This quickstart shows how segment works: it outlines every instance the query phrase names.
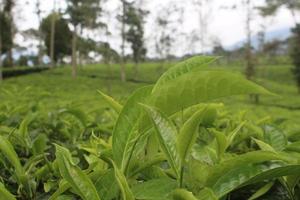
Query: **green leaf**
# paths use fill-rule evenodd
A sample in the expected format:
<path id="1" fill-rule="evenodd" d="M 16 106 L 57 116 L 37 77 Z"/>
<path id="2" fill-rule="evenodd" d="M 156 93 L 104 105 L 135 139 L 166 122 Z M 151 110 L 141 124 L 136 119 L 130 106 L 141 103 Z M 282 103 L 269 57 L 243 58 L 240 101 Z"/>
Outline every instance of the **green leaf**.
<path id="1" fill-rule="evenodd" d="M 265 184 L 265 185 L 255 192 L 248 200 L 254 200 L 262 196 L 268 192 L 272 187 L 274 184 L 274 182 L 272 182 Z"/>
<path id="2" fill-rule="evenodd" d="M 25 143 L 27 148 L 31 148 L 32 142 L 30 136 L 28 132 L 28 127 L 30 123 L 34 120 L 35 116 L 36 115 L 27 115 L 22 121 L 19 127 L 19 130 L 18 130 L 21 137 L 23 139 Z"/>
<path id="3" fill-rule="evenodd" d="M 219 160 L 225 152 L 226 148 L 228 147 L 228 143 L 227 138 L 224 133 L 220 132 L 216 130 L 212 130 L 212 132 L 214 135 L 216 139 L 217 145 L 217 149 L 216 147 L 218 156 Z"/>
<path id="4" fill-rule="evenodd" d="M 60 110 L 60 114 L 68 114 L 74 117 L 85 127 L 87 126 L 88 120 L 88 116 L 82 111 L 78 109 L 75 109 L 69 108 L 67 109 L 62 109 Z"/>
<path id="5" fill-rule="evenodd" d="M 58 145 L 54 145 L 56 146 L 56 156 L 58 163 L 59 170 L 61 175 L 71 186 L 80 197 L 85 200 L 100 200 L 100 198 L 98 194 L 94 185 L 87 175 L 78 167 L 73 164 L 70 152 L 65 148 Z"/>
<path id="6" fill-rule="evenodd" d="M 202 67 L 205 66 L 206 66 L 216 60 L 219 57 L 203 56 L 196 56 L 181 62 L 177 64 L 164 73 L 159 79 L 155 85 L 153 89 L 153 92 L 157 91 L 156 90 L 167 82 L 171 80 L 175 79 L 181 76 L 182 75 Z"/>
<path id="7" fill-rule="evenodd" d="M 44 134 L 39 134 L 34 140 L 33 142 L 32 149 L 34 155 L 43 154 L 47 147 L 47 142 L 49 141 L 48 137 Z"/>
<path id="8" fill-rule="evenodd" d="M 221 177 L 212 188 L 216 195 L 220 198 L 232 191 L 240 187 L 270 179 L 274 179 L 280 177 L 290 175 L 296 175 L 300 173 L 300 165 L 293 165 L 280 167 L 276 166 L 267 166 L 263 164 L 257 165 L 247 165 L 237 168 L 230 170 Z"/>
<path id="9" fill-rule="evenodd" d="M 264 129 L 265 132 L 264 137 L 265 135 L 264 141 L 274 148 L 277 151 L 282 151 L 285 147 L 287 144 L 287 139 L 285 134 L 280 129 L 270 126 L 266 126 Z"/>
<path id="10" fill-rule="evenodd" d="M 173 193 L 172 195 L 173 199 L 174 200 L 198 200 L 193 194 L 193 193 L 188 191 L 184 189 L 176 189 Z"/>
<path id="11" fill-rule="evenodd" d="M 177 177 L 179 177 L 180 165 L 180 159 L 177 150 L 176 143 L 177 131 L 175 126 L 163 113 L 156 109 L 152 107 L 144 105 L 142 105 L 147 112 L 153 123 L 156 130 L 157 136 L 158 139 L 162 149 L 166 156 L 169 163 L 171 167 L 174 171 Z"/>
<path id="12" fill-rule="evenodd" d="M 59 186 L 57 190 L 49 197 L 49 200 L 57 200 L 59 196 L 69 189 L 71 187 L 69 183 L 65 180 L 63 179 L 59 184 Z"/>
<path id="13" fill-rule="evenodd" d="M 0 191 L 1 199 L 6 200 L 16 200 L 15 196 L 8 191 L 3 184 L 3 183 L 0 182 Z"/>
<path id="14" fill-rule="evenodd" d="M 243 186 L 251 184 L 256 184 L 254 183 L 260 182 L 264 180 L 278 178 L 280 177 L 293 175 L 296 176 L 300 174 L 300 165 L 288 165 L 286 166 L 282 166 L 274 168 L 271 168 L 267 170 L 262 173 L 260 173 L 254 177 L 253 177 L 245 183 L 244 182 Z"/>
<path id="15" fill-rule="evenodd" d="M 253 138 L 252 139 L 254 140 L 261 150 L 275 152 L 276 154 L 276 151 L 273 147 L 266 143 L 260 140 Z"/>
<path id="16" fill-rule="evenodd" d="M 227 147 L 231 145 L 234 140 L 234 139 L 241 129 L 245 124 L 247 122 L 243 122 L 239 124 L 238 127 L 233 130 L 233 131 L 229 133 L 227 137 L 228 145 Z"/>
<path id="17" fill-rule="evenodd" d="M 118 102 L 111 97 L 98 90 L 98 91 L 100 94 L 104 99 L 113 109 L 114 110 L 118 113 L 120 113 L 123 108 L 123 106 Z"/>
<path id="18" fill-rule="evenodd" d="M 111 160 L 112 165 L 113 164 L 115 175 L 115 177 L 117 181 L 120 188 L 122 194 L 123 200 L 135 200 L 134 196 L 127 182 L 126 178 L 123 173 L 119 170 L 115 163 Z"/>
<path id="19" fill-rule="evenodd" d="M 221 198 L 230 192 L 236 189 L 249 180 L 259 174 L 263 172 L 267 168 L 263 165 L 245 165 L 238 168 L 231 169 L 223 174 L 214 185 L 212 188 L 217 197 Z"/>
<path id="20" fill-rule="evenodd" d="M 296 142 L 290 144 L 285 147 L 285 150 L 288 151 L 294 151 L 300 153 L 300 141 Z"/>
<path id="21" fill-rule="evenodd" d="M 201 190 L 197 196 L 198 198 L 198 200 L 218 200 L 217 196 L 215 195 L 213 191 L 209 188 L 205 188 Z"/>
<path id="22" fill-rule="evenodd" d="M 116 198 L 118 195 L 119 190 L 117 180 L 116 182 L 114 171 L 111 169 L 109 169 L 106 173 L 99 177 L 95 182 L 95 186 L 98 192 L 102 199 L 107 200 L 116 199 Z"/>
<path id="23" fill-rule="evenodd" d="M 195 143 L 198 132 L 199 124 L 201 124 L 206 121 L 207 118 L 211 118 L 211 115 L 213 115 L 216 113 L 216 109 L 212 106 L 207 105 L 209 106 L 204 107 L 197 112 L 192 115 L 190 119 L 188 119 L 182 127 L 177 138 L 177 146 L 178 152 L 180 156 L 180 160 L 182 164 L 185 163 L 186 160 L 192 147 Z"/>
<path id="24" fill-rule="evenodd" d="M 153 86 L 148 86 L 137 90 L 133 94 L 128 100 L 124 106 L 118 118 L 115 126 L 113 131 L 112 142 L 112 149 L 114 160 L 117 166 L 124 171 L 129 161 L 133 151 L 136 143 L 139 136 L 136 130 L 137 122 L 141 116 L 142 108 L 138 103 L 142 103 L 148 99 L 148 96 L 151 92 Z"/>
<path id="25" fill-rule="evenodd" d="M 222 162 L 219 164 L 212 166 L 209 177 L 206 184 L 210 187 L 216 183 L 218 179 L 224 175 L 227 172 L 233 169 L 237 168 L 241 168 L 245 165 L 260 163 L 273 160 L 282 161 L 289 161 L 289 159 L 284 156 L 277 154 L 273 152 L 265 151 L 252 151 L 254 152 L 249 152 L 226 160 Z"/>
<path id="26" fill-rule="evenodd" d="M 4 137 L 0 135 L 0 150 L 14 168 L 19 182 L 20 184 L 22 177 L 26 176 L 25 175 L 25 171 L 21 164 L 20 160 L 12 145 L 9 141 L 9 140 Z"/>
<path id="27" fill-rule="evenodd" d="M 167 199 L 168 195 L 176 188 L 177 184 L 174 180 L 166 178 L 163 178 L 159 179 L 155 179 L 134 185 L 132 188 L 133 193 L 136 199 L 151 200 L 163 200 Z"/>
<path id="28" fill-rule="evenodd" d="M 151 101 L 151 105 L 157 108 L 163 112 L 168 116 L 188 107 L 201 103 L 206 102 L 220 98 L 229 96 L 247 94 L 271 94 L 270 92 L 254 83 L 247 80 L 240 75 L 234 73 L 223 71 L 196 71 L 191 73 L 187 73 L 175 79 L 169 81 L 157 88 L 152 94 Z"/>

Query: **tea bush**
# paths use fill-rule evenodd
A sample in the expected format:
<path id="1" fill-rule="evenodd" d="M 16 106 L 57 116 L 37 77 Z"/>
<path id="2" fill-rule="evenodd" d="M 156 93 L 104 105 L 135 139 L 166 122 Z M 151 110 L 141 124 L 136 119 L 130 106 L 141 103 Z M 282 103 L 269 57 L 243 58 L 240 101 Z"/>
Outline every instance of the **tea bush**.
<path id="1" fill-rule="evenodd" d="M 164 73 L 154 85 L 145 86 L 136 90 L 124 104 L 101 92 L 99 93 L 111 108 L 102 112 L 101 121 L 97 121 L 97 116 L 90 116 L 81 110 L 72 108 L 58 109 L 50 114 L 42 112 L 32 112 L 23 120 L 11 118 L 11 113 L 19 113 L 21 109 L 9 107 L 2 109 L 1 120 L 0 152 L 1 174 L 0 195 L 6 199 L 61 199 L 106 200 L 125 199 L 157 200 L 168 199 L 180 200 L 239 199 L 277 198 L 299 200 L 300 187 L 300 138 L 299 131 L 289 135 L 279 127 L 279 123 L 266 118 L 257 119 L 250 117 L 242 110 L 229 111 L 222 102 L 231 96 L 257 94 L 269 96 L 274 94 L 235 73 L 209 69 L 204 67 L 217 59 L 215 57 L 201 57 L 192 58 L 177 64 Z"/>

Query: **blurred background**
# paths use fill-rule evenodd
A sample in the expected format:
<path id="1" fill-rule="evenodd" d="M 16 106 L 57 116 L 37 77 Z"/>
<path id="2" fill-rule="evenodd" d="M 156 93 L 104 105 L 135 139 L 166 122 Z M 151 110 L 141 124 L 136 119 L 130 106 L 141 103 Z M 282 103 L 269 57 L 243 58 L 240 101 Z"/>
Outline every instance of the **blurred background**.
<path id="1" fill-rule="evenodd" d="M 75 107 L 95 114 L 104 107 L 96 90 L 102 90 L 123 102 L 133 90 L 144 85 L 154 83 L 165 70 L 179 61 L 195 55 L 220 56 L 217 62 L 208 67 L 217 70 L 228 70 L 243 74 L 246 78 L 256 82 L 280 96 L 278 97 L 233 98 L 226 101 L 236 110 L 244 109 L 249 110 L 256 116 L 262 117 L 268 115 L 280 122 L 289 121 L 290 128 L 299 124 L 300 111 L 300 0 L 156 0 L 0 0 L 0 81 L 0 96 L 3 115 L 10 115 L 3 119 L 17 122 L 26 112 L 42 109 L 48 111 L 66 107 Z"/>

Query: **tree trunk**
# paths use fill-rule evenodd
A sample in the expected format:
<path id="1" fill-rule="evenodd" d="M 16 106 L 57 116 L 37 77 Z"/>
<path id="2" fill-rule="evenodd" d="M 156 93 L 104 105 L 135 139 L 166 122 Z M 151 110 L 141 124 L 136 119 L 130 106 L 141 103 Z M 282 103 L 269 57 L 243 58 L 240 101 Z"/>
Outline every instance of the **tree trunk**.
<path id="1" fill-rule="evenodd" d="M 50 55 L 51 63 L 51 67 L 55 67 L 55 57 L 54 59 L 55 51 L 55 21 L 56 21 L 55 17 L 55 13 L 56 1 L 54 1 L 54 5 L 53 10 L 51 22 L 50 44 Z"/>
<path id="2" fill-rule="evenodd" d="M 0 32 L 0 83 L 1 83 L 3 79 L 2 68 L 2 35 Z M 0 28 L 1 30 L 1 26 Z"/>
<path id="3" fill-rule="evenodd" d="M 12 46 L 10 46 L 7 52 L 7 62 L 8 60 L 7 65 L 9 67 L 14 67 L 13 56 L 12 50 Z"/>
<path id="4" fill-rule="evenodd" d="M 251 6 L 251 0 L 247 0 L 246 2 L 247 10 L 246 28 L 247 38 L 247 42 L 245 51 L 246 68 L 245 72 L 246 78 L 250 80 L 253 78 L 254 74 L 254 67 L 252 54 L 251 45 L 252 47 L 251 38 L 251 19 L 252 15 Z"/>
<path id="5" fill-rule="evenodd" d="M 77 28 L 75 25 L 74 27 L 72 39 L 72 76 L 74 79 L 77 75 Z"/>
<path id="6" fill-rule="evenodd" d="M 38 40 L 39 39 L 38 56 L 38 67 L 40 67 L 43 63 L 43 35 L 41 27 L 42 20 L 41 18 L 40 1 L 38 1 L 40 0 L 36 1 L 36 12 L 38 19 L 39 25 L 38 32 L 39 36 Z"/>
<path id="7" fill-rule="evenodd" d="M 105 65 L 107 66 L 108 77 L 106 82 L 107 84 L 107 89 L 109 96 L 111 93 L 111 82 L 110 78 L 112 78 L 112 76 L 111 65 L 109 61 L 105 61 Z"/>
<path id="8" fill-rule="evenodd" d="M 126 66 L 125 57 L 125 18 L 126 6 L 126 2 L 124 1 L 122 1 L 123 5 L 122 4 L 123 9 L 122 20 L 122 28 L 121 32 L 122 36 L 121 55 L 122 58 L 121 59 L 120 67 L 121 79 L 122 82 L 126 82 L 126 69 L 125 64 Z"/>
<path id="9" fill-rule="evenodd" d="M 245 75 L 247 79 L 252 80 L 255 74 L 255 65 L 253 60 L 252 45 L 251 37 L 252 37 L 251 23 L 253 15 L 252 10 L 251 0 L 247 0 L 246 3 L 247 14 L 246 19 L 246 28 L 247 38 L 247 42 L 245 50 L 245 56 L 246 64 Z M 254 103 L 258 104 L 259 102 L 259 95 L 255 94 L 251 94 L 250 97 L 254 102 Z"/>
<path id="10" fill-rule="evenodd" d="M 134 72 L 134 79 L 137 80 L 138 80 L 138 67 L 139 63 L 137 62 L 135 62 L 134 65 L 134 70 L 133 68 Z"/>

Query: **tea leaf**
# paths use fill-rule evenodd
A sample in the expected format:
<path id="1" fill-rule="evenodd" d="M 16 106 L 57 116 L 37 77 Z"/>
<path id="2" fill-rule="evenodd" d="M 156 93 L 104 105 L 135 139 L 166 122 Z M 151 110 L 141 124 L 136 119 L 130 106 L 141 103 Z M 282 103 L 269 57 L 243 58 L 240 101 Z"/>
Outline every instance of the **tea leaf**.
<path id="1" fill-rule="evenodd" d="M 1 182 L 0 183 L 0 191 L 1 199 L 10 200 L 16 200 L 15 196 L 9 192 Z"/>
<path id="2" fill-rule="evenodd" d="M 155 92 L 159 87 L 163 85 L 167 82 L 174 79 L 178 78 L 180 76 L 189 72 L 208 65 L 209 64 L 215 61 L 219 57 L 205 56 L 196 56 L 181 62 L 177 64 L 164 73 L 159 79 L 155 85 L 153 89 L 153 92 Z"/>
<path id="3" fill-rule="evenodd" d="M 146 101 L 148 96 L 152 89 L 151 85 L 143 88 L 136 90 L 133 95 L 129 98 L 121 112 L 116 123 L 113 131 L 112 144 L 112 148 L 114 160 L 117 166 L 124 171 L 129 161 L 130 156 L 134 150 L 132 145 L 137 141 L 138 134 L 134 128 L 136 124 L 140 117 L 142 109 L 138 103 Z"/>
<path id="4" fill-rule="evenodd" d="M 65 148 L 58 145 L 54 145 L 56 146 L 56 155 L 61 176 L 67 181 L 80 197 L 85 200 L 100 200 L 100 198 L 98 194 L 94 185 L 87 175 L 79 168 L 72 163 L 70 152 L 66 149 Z"/>
<path id="5" fill-rule="evenodd" d="M 98 91 L 107 103 L 118 113 L 120 113 L 123 107 L 122 105 L 111 97 L 105 94 L 99 90 Z"/>
<path id="6" fill-rule="evenodd" d="M 144 105 L 142 105 L 152 120 L 156 130 L 157 136 L 158 138 L 163 151 L 165 154 L 171 167 L 174 171 L 177 177 L 179 177 L 180 164 L 180 160 L 179 155 L 177 151 L 176 143 L 177 131 L 175 126 L 174 125 L 163 113 L 156 109 L 152 107 Z"/>

